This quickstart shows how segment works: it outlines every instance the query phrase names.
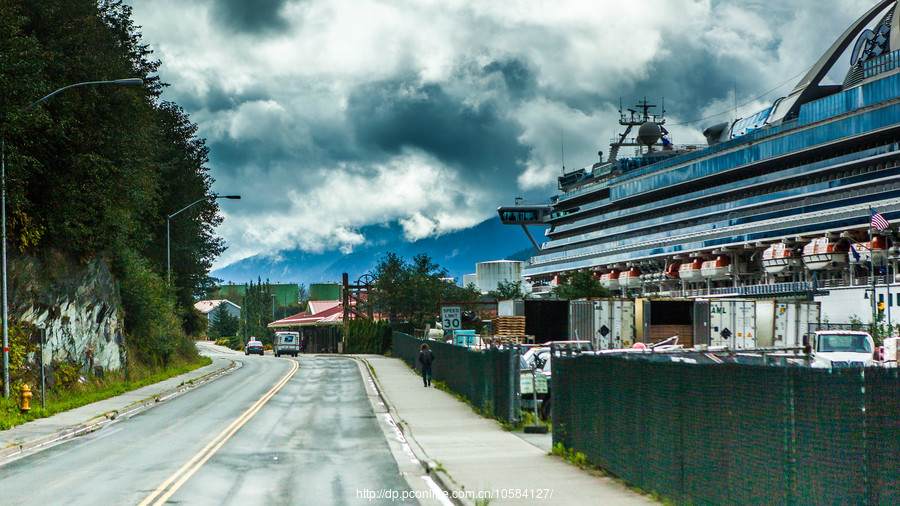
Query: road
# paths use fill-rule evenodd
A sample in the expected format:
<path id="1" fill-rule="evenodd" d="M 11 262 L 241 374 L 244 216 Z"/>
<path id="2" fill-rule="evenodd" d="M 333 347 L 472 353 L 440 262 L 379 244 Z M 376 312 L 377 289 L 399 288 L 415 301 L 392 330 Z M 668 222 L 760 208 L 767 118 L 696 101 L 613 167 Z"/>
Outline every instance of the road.
<path id="1" fill-rule="evenodd" d="M 0 504 L 162 504 L 169 501 L 187 504 L 361 504 L 360 491 L 373 490 L 409 491 L 409 485 L 401 474 L 370 402 L 356 360 L 329 356 L 303 356 L 296 359 L 237 355 L 228 356 L 243 363 L 243 368 L 132 417 L 120 419 L 101 430 L 0 466 Z"/>

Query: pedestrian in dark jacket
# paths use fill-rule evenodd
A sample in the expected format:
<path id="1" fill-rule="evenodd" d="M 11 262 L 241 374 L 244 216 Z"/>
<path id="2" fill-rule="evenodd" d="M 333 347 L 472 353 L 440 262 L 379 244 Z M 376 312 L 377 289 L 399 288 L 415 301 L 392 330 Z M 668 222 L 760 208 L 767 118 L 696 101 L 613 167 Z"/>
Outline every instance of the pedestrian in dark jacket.
<path id="1" fill-rule="evenodd" d="M 431 369 L 434 358 L 433 352 L 429 348 L 427 344 L 423 343 L 420 348 L 420 352 L 418 358 L 418 360 L 421 365 L 421 369 L 424 386 L 426 387 L 430 386 L 432 373 Z"/>

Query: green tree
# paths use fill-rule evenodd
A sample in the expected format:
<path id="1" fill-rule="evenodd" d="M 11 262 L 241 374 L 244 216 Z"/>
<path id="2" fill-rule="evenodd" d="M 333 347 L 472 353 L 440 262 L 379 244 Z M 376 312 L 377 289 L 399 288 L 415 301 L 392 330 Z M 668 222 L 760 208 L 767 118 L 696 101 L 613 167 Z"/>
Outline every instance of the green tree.
<path id="1" fill-rule="evenodd" d="M 276 319 L 272 312 L 273 295 L 268 281 L 264 283 L 258 278 L 257 283 L 250 282 L 245 288 L 245 294 L 241 310 L 241 333 L 249 339 L 254 337 L 265 344 L 272 345 L 274 341 L 274 331 L 267 326 Z"/>
<path id="2" fill-rule="evenodd" d="M 393 253 L 386 253 L 378 262 L 373 272 L 374 284 L 372 292 L 369 296 L 369 301 L 376 313 L 388 318 L 392 327 L 409 331 L 415 328 L 422 328 L 428 322 L 436 320 L 439 315 L 439 308 L 441 301 L 446 300 L 456 287 L 445 280 L 447 273 L 446 269 L 442 268 L 427 254 L 417 254 L 409 264 L 401 257 Z"/>
<path id="3" fill-rule="evenodd" d="M 408 266 L 409 278 L 413 292 L 407 296 L 411 303 L 410 308 L 410 319 L 415 328 L 422 328 L 426 323 L 435 321 L 439 316 L 440 303 L 453 285 L 447 281 L 447 270 L 441 267 L 425 253 L 420 253 L 413 258 L 412 263 Z"/>
<path id="4" fill-rule="evenodd" d="M 410 303 L 407 299 L 407 294 L 405 289 L 408 285 L 408 275 L 406 263 L 400 256 L 389 252 L 379 259 L 373 272 L 373 276 L 375 280 L 373 292 L 370 296 L 369 301 L 373 306 L 375 312 L 387 317 L 392 327 L 398 326 L 401 320 L 405 320 L 408 315 L 408 308 Z"/>
<path id="5" fill-rule="evenodd" d="M 227 308 L 227 304 L 222 303 L 214 310 L 210 321 L 209 330 L 209 335 L 213 338 L 237 336 L 240 326 L 240 321 L 238 317 L 231 314 Z"/>
<path id="6" fill-rule="evenodd" d="M 612 293 L 601 285 L 595 274 L 589 270 L 580 270 L 569 274 L 566 278 L 564 283 L 554 288 L 552 292 L 555 297 L 562 299 L 570 300 L 582 298 L 604 298 L 611 297 Z"/>
<path id="7" fill-rule="evenodd" d="M 204 323 L 192 306 L 194 297 L 212 285 L 207 271 L 224 246 L 213 230 L 221 220 L 215 200 L 204 201 L 173 220 L 173 286 L 166 285 L 166 219 L 171 213 L 209 193 L 212 181 L 207 170 L 208 151 L 203 140 L 196 137 L 197 128 L 178 105 L 159 100 L 164 85 L 155 74 L 159 66 L 131 19 L 131 9 L 120 0 L 49 0 L 40 2 L 0 1 L 0 55 L 0 135 L 5 140 L 8 187 L 8 237 L 11 253 L 45 257 L 55 249 L 83 262 L 102 256 L 121 285 L 127 343 L 140 349 L 128 356 L 165 363 L 174 354 L 194 352 L 184 333 L 197 333 Z M 85 86 L 66 91 L 25 112 L 24 107 L 55 90 L 77 83 L 139 76 L 146 83 L 139 90 L 111 86 Z M 13 321 L 22 302 L 13 300 L 10 306 Z M 20 273 L 9 272 L 14 283 Z"/>
<path id="8" fill-rule="evenodd" d="M 525 299 L 531 298 L 531 295 L 523 291 L 522 281 L 499 281 L 496 290 L 489 291 L 488 295 L 496 300 Z"/>

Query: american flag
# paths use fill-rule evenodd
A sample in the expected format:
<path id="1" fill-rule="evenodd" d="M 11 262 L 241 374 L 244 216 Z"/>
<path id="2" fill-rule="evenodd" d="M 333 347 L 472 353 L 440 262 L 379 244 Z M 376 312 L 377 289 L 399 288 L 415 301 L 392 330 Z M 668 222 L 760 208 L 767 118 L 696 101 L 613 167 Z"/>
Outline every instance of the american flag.
<path id="1" fill-rule="evenodd" d="M 873 209 L 871 212 L 871 227 L 879 230 L 883 230 L 888 229 L 890 225 L 888 221 L 880 214 Z"/>

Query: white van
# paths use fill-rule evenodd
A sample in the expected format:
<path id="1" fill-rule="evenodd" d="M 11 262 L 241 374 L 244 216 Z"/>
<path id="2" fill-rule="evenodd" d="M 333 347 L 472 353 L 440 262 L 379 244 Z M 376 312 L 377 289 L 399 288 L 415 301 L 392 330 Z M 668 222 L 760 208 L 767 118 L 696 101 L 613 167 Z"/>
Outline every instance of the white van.
<path id="1" fill-rule="evenodd" d="M 277 358 L 283 354 L 291 355 L 297 357 L 300 351 L 300 340 L 299 333 L 295 332 L 276 332 L 274 342 L 274 353 Z"/>

